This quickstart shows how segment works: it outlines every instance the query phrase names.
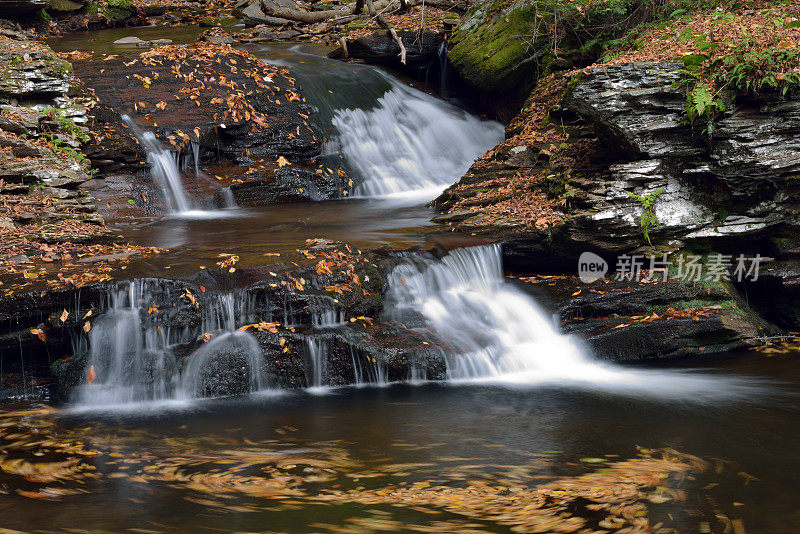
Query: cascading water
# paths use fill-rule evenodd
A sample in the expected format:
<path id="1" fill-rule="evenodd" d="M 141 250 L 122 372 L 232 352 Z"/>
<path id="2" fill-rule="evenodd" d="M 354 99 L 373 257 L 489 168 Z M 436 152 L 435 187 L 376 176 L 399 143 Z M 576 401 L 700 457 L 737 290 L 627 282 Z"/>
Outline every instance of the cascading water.
<path id="1" fill-rule="evenodd" d="M 736 379 L 674 371 L 627 369 L 593 360 L 585 355 L 573 339 L 558 332 L 553 320 L 528 296 L 504 280 L 500 245 L 488 245 L 456 249 L 440 260 L 427 257 L 417 257 L 396 267 L 389 276 L 390 289 L 386 298 L 389 319 L 410 323 L 420 315 L 448 347 L 445 351 L 448 378 L 453 381 L 499 382 L 523 385 L 538 384 L 566 384 L 625 393 L 657 395 L 680 399 L 716 398 L 752 394 L 753 385 Z"/>
<path id="2" fill-rule="evenodd" d="M 318 303 L 312 310 L 312 325 L 317 328 L 333 328 L 341 326 L 345 323 L 345 316 L 344 311 L 340 308 L 336 307 L 332 304 L 326 303 Z"/>
<path id="3" fill-rule="evenodd" d="M 164 148 L 152 132 L 142 131 L 129 115 L 122 115 L 123 122 L 130 128 L 145 150 L 148 162 L 151 166 L 151 173 L 154 180 L 162 190 L 172 212 L 180 214 L 190 212 L 189 202 L 186 196 L 177 162 L 175 153 Z"/>
<path id="4" fill-rule="evenodd" d="M 209 309 L 209 317 L 203 321 L 203 333 L 219 332 L 215 336 L 187 359 L 181 375 L 180 398 L 212 397 L 224 394 L 253 392 L 264 388 L 262 366 L 261 349 L 256 339 L 245 331 L 236 331 L 236 317 L 246 315 L 246 307 L 237 313 L 234 294 L 228 293 L 216 297 L 216 304 Z"/>
<path id="5" fill-rule="evenodd" d="M 324 338 L 317 338 L 313 336 L 309 336 L 306 340 L 307 349 L 310 363 L 307 367 L 307 385 L 312 389 L 320 389 L 328 384 L 328 352 L 327 343 Z"/>
<path id="6" fill-rule="evenodd" d="M 108 310 L 95 320 L 89 335 L 89 354 L 85 372 L 94 375 L 93 382 L 77 388 L 77 401 L 80 406 L 101 408 L 150 401 L 183 400 L 256 391 L 264 388 L 261 352 L 257 341 L 249 333 L 237 331 L 235 319 L 247 320 L 250 316 L 248 298 L 236 299 L 232 293 L 218 295 L 204 312 L 199 329 L 212 338 L 182 359 L 178 349 L 197 343 L 199 330 L 186 326 L 169 328 L 151 319 L 160 312 L 152 303 L 158 293 L 163 301 L 174 301 L 179 295 L 170 295 L 168 290 L 155 288 L 156 281 L 136 280 L 110 293 Z"/>
<path id="7" fill-rule="evenodd" d="M 186 218 L 219 218 L 234 215 L 235 211 L 231 209 L 236 207 L 232 192 L 229 188 L 223 188 L 220 193 L 225 210 L 209 210 L 197 209 L 187 196 L 181 176 L 179 154 L 164 147 L 152 132 L 142 130 L 129 115 L 123 115 L 122 119 L 139 141 L 145 150 L 153 181 L 159 186 L 166 201 L 170 214 L 177 217 Z M 200 144 L 192 140 L 191 145 L 194 166 L 193 171 L 196 177 L 201 175 L 199 164 Z M 183 160 L 184 169 L 189 169 L 188 157 Z"/>
<path id="8" fill-rule="evenodd" d="M 439 261 L 430 259 L 400 265 L 391 273 L 389 301 L 394 302 L 393 318 L 400 321 L 410 311 L 422 313 L 438 333 L 454 350 L 446 355 L 448 379 L 471 379 L 535 373 L 538 380 L 550 378 L 579 377 L 597 373 L 596 365 L 586 361 L 579 349 L 569 338 L 559 334 L 548 317 L 534 305 L 531 299 L 504 282 L 499 244 L 456 249 Z"/>
<path id="9" fill-rule="evenodd" d="M 373 109 L 348 109 L 336 111 L 332 124 L 338 129 L 342 154 L 363 180 L 354 190 L 354 196 L 377 197 L 412 193 L 433 196 L 463 175 L 476 158 L 503 139 L 504 129 L 499 123 L 481 120 L 452 105 L 405 85 L 387 76 L 391 89 L 378 99 Z"/>

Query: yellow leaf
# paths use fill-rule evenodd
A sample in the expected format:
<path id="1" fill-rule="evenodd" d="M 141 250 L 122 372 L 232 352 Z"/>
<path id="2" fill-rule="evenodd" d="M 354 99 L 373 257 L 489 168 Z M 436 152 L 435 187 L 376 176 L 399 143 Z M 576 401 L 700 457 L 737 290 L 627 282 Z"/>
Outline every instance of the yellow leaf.
<path id="1" fill-rule="evenodd" d="M 290 162 L 283 156 L 279 156 L 277 160 L 279 167 L 284 167 L 282 166 L 290 165 Z"/>

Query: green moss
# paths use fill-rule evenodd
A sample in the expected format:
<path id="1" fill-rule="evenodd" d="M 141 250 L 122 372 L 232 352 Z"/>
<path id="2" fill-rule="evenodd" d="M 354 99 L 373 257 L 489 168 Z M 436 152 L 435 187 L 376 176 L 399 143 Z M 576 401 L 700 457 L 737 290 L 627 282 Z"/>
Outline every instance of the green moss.
<path id="1" fill-rule="evenodd" d="M 534 35 L 536 16 L 536 7 L 531 5 L 499 10 L 499 5 L 482 3 L 475 7 L 466 15 L 463 23 L 454 33 L 451 39 L 448 55 L 451 62 L 460 75 L 474 86 L 487 91 L 492 91 L 508 89 L 519 83 L 526 74 L 526 66 L 535 60 L 536 50 L 543 46 L 539 35 Z M 490 20 L 485 23 L 479 22 L 488 16 Z"/>
<path id="2" fill-rule="evenodd" d="M 120 22 L 130 18 L 131 14 L 135 12 L 136 8 L 130 0 L 106 0 L 105 5 L 101 6 L 101 11 L 109 20 Z"/>
<path id="3" fill-rule="evenodd" d="M 73 72 L 73 68 L 71 64 L 67 61 L 57 58 L 52 58 L 44 61 L 45 65 L 57 76 L 62 77 Z"/>

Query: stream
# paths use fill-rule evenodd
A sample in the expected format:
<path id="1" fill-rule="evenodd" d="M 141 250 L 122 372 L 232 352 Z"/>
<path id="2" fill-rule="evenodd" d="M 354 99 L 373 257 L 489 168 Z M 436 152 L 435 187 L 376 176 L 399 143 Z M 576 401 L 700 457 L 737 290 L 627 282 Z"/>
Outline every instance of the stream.
<path id="1" fill-rule="evenodd" d="M 257 56 L 290 69 L 310 101 L 317 103 L 329 141 L 326 151 L 342 155 L 363 180 L 351 198 L 313 203 L 209 209 L 180 188 L 180 163 L 143 131 L 153 176 L 172 200 L 169 213 L 141 222 L 121 216 L 110 223 L 132 243 L 171 249 L 130 268 L 88 336 L 89 361 L 98 380 L 78 388 L 68 403 L 54 407 L 8 399 L 0 416 L 0 493 L 18 493 L 32 500 L 0 499 L 0 529 L 43 532 L 129 531 L 134 532 L 549 532 L 545 519 L 507 496 L 537 485 L 576 477 L 666 448 L 699 458 L 708 468 L 677 483 L 681 498 L 651 499 L 648 522 L 684 532 L 793 532 L 800 518 L 795 492 L 800 438 L 791 430 L 800 425 L 800 376 L 790 356 L 731 354 L 697 365 L 621 366 L 595 360 L 577 339 L 561 334 L 554 319 L 528 295 L 505 279 L 500 246 L 469 236 L 457 236 L 430 222 L 433 212 L 425 204 L 464 173 L 474 159 L 503 139 L 503 126 L 479 118 L 378 68 L 327 60 L 311 47 L 249 46 Z M 225 253 L 240 255 L 240 265 L 258 266 L 266 254 L 297 249 L 312 237 L 339 240 L 364 249 L 387 247 L 398 252 L 432 244 L 448 252 L 437 256 L 408 251 L 388 275 L 384 320 L 410 324 L 424 320 L 420 329 L 443 341 L 446 380 L 431 381 L 417 368 L 401 379 L 390 378 L 382 366 L 353 362 L 353 383 L 331 385 L 324 334 L 343 327 L 341 312 L 335 307 L 317 309 L 308 328 L 306 389 L 277 388 L 260 369 L 260 347 L 254 336 L 237 328 L 255 320 L 246 294 L 222 293 L 203 311 L 201 330 L 148 328 L 140 322 L 152 299 L 148 279 L 169 269 L 174 276 L 194 271 Z M 242 364 L 248 395 L 210 399 L 199 386 L 210 362 L 228 357 Z M 197 338 L 199 332 L 218 333 L 181 368 L 169 366 L 175 348 Z M 91 33 L 100 47 L 121 35 L 161 36 L 150 29 Z M 87 43 L 66 38 L 52 45 L 69 51 Z M 157 376 L 144 385 L 135 377 L 154 369 Z M 399 496 L 407 487 L 419 490 L 414 499 Z M 258 319 L 292 322 L 285 316 Z"/>

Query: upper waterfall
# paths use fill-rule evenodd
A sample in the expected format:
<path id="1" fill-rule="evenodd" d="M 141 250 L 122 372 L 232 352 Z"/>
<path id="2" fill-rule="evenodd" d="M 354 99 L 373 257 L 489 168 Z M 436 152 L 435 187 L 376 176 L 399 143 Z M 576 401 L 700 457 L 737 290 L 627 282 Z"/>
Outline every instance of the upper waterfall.
<path id="1" fill-rule="evenodd" d="M 387 78 L 392 88 L 377 100 L 377 105 L 370 109 L 353 108 L 336 111 L 332 124 L 338 129 L 342 152 L 349 164 L 355 168 L 363 181 L 354 190 L 354 196 L 379 197 L 400 194 L 420 193 L 429 197 L 434 196 L 465 173 L 476 158 L 503 139 L 504 131 L 502 124 L 491 121 L 484 121 L 442 100 L 405 85 L 393 78 Z"/>

